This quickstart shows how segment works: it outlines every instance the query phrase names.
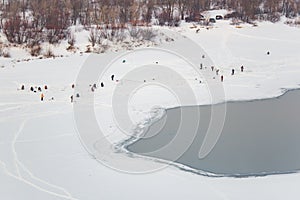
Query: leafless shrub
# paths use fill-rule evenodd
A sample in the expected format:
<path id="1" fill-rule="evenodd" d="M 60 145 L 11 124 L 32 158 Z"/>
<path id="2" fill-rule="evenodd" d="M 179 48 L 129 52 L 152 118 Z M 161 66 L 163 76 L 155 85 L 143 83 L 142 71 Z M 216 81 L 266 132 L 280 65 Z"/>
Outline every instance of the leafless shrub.
<path id="1" fill-rule="evenodd" d="M 154 41 L 155 37 L 156 39 L 157 33 L 157 32 L 152 29 L 146 28 L 148 29 L 142 29 L 141 32 L 141 37 L 143 40 L 150 41 Z"/>
<path id="2" fill-rule="evenodd" d="M 281 15 L 280 13 L 266 13 L 268 14 L 263 14 L 258 17 L 259 20 L 268 21 L 275 23 L 279 21 L 280 21 Z"/>
<path id="3" fill-rule="evenodd" d="M 55 57 L 55 56 L 51 48 L 49 47 L 44 54 L 44 57 L 48 58 Z"/>
<path id="4" fill-rule="evenodd" d="M 99 38 L 100 36 L 101 40 L 118 41 L 122 41 L 125 37 L 124 32 L 121 28 L 115 27 L 102 27 L 100 31 Z"/>
<path id="5" fill-rule="evenodd" d="M 108 28 L 102 28 L 100 31 L 100 37 L 103 39 L 107 39 L 111 36 L 108 35 L 110 35 L 109 30 Z"/>
<path id="6" fill-rule="evenodd" d="M 98 40 L 99 34 L 99 33 L 98 29 L 94 28 L 92 28 L 91 30 L 90 28 L 89 41 L 92 45 L 93 48 L 96 44 Z"/>
<path id="7" fill-rule="evenodd" d="M 126 38 L 126 34 L 125 29 L 121 28 L 123 29 L 118 29 L 115 33 L 115 41 L 118 42 L 123 42 Z"/>
<path id="8" fill-rule="evenodd" d="M 41 52 L 42 49 L 40 45 L 36 45 L 30 48 L 30 55 L 33 56 L 38 56 L 42 53 Z"/>
<path id="9" fill-rule="evenodd" d="M 8 49 L 3 49 L 2 53 L 1 53 L 4 58 L 10 58 L 11 57 L 10 53 Z"/>
<path id="10" fill-rule="evenodd" d="M 295 25 L 299 26 L 300 24 L 300 19 L 296 19 L 294 22 Z"/>
<path id="11" fill-rule="evenodd" d="M 4 46 L 2 42 L 0 44 L 0 55 L 1 57 L 4 49 Z"/>
<path id="12" fill-rule="evenodd" d="M 141 31 L 142 33 L 141 28 L 135 27 L 129 27 L 128 30 L 129 34 L 131 38 L 131 39 L 135 40 L 133 39 L 139 39 L 141 36 Z"/>
<path id="13" fill-rule="evenodd" d="M 109 45 L 99 45 L 98 47 L 94 49 L 94 53 L 99 53 L 97 54 L 104 53 L 109 49 Z"/>
<path id="14" fill-rule="evenodd" d="M 180 26 L 181 20 L 179 17 L 177 17 L 173 18 L 171 21 L 170 19 L 169 26 L 173 26 L 178 27 Z"/>
<path id="15" fill-rule="evenodd" d="M 297 19 L 289 19 L 284 23 L 291 26 L 300 26 L 300 18 L 295 18 Z"/>
<path id="16" fill-rule="evenodd" d="M 92 51 L 92 47 L 89 45 L 88 45 L 86 50 L 85 53 L 91 53 Z"/>
<path id="17" fill-rule="evenodd" d="M 52 29 L 48 29 L 50 30 L 46 30 L 46 35 L 47 41 L 51 44 L 55 44 L 59 43 L 60 40 L 64 37 L 62 32 L 58 31 L 60 30 Z"/>
<path id="18" fill-rule="evenodd" d="M 71 47 L 75 47 L 74 46 L 76 42 L 76 38 L 74 34 L 70 32 L 69 32 L 67 37 L 68 41 L 68 43 Z"/>

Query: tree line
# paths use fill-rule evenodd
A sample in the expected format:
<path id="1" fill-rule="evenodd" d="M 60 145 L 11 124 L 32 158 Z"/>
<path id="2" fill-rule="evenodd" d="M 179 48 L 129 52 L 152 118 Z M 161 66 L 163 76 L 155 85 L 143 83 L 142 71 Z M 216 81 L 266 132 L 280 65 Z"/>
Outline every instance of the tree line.
<path id="1" fill-rule="evenodd" d="M 90 27 L 94 25 L 114 29 L 121 29 L 125 27 L 129 24 L 132 26 L 148 26 L 154 23 L 161 25 L 177 26 L 183 20 L 188 17 L 190 21 L 197 21 L 201 20 L 201 12 L 212 9 L 226 9 L 235 11 L 226 17 L 233 18 L 243 21 L 248 22 L 255 20 L 267 20 L 275 22 L 283 15 L 289 18 L 296 17 L 300 12 L 300 0 L 50 0 L 3 0 L 0 3 L 0 27 L 2 31 L 6 36 L 9 42 L 31 46 L 36 45 L 42 41 L 47 41 L 50 43 L 56 43 L 71 36 L 67 29 L 72 25 L 80 24 L 86 27 Z"/>

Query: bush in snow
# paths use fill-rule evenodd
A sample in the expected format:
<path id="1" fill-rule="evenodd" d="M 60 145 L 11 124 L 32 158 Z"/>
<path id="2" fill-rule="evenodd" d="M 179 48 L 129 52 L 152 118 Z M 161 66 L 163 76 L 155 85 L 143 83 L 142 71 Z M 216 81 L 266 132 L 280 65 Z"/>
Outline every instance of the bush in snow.
<path id="1" fill-rule="evenodd" d="M 9 50 L 5 48 L 5 50 L 4 48 L 1 52 L 1 56 L 3 56 L 5 58 L 10 58 L 11 56 Z"/>
<path id="2" fill-rule="evenodd" d="M 141 36 L 143 40 L 150 41 L 154 41 L 155 37 L 157 36 L 157 32 L 152 29 L 148 29 L 148 28 L 146 29 L 142 29 L 141 32 Z"/>
<path id="3" fill-rule="evenodd" d="M 123 42 L 126 38 L 126 34 L 125 29 L 121 28 L 123 29 L 118 29 L 115 33 L 114 39 L 115 37 L 115 42 Z"/>
<path id="4" fill-rule="evenodd" d="M 85 53 L 91 53 L 92 51 L 92 49 L 90 45 L 88 45 L 86 50 Z"/>
<path id="5" fill-rule="evenodd" d="M 42 49 L 40 45 L 36 45 L 30 48 L 30 55 L 33 56 L 38 56 L 42 53 L 41 52 Z"/>
<path id="6" fill-rule="evenodd" d="M 55 56 L 51 48 L 49 47 L 44 54 L 44 57 L 48 58 L 55 57 Z"/>
<path id="7" fill-rule="evenodd" d="M 97 54 L 104 53 L 109 49 L 109 45 L 100 45 L 96 48 L 94 48 L 94 53 L 99 53 Z"/>
<path id="8" fill-rule="evenodd" d="M 75 47 L 74 46 L 76 42 L 76 38 L 74 34 L 72 33 L 68 33 L 67 40 L 68 38 L 68 43 L 71 47 Z"/>
<path id="9" fill-rule="evenodd" d="M 96 44 L 98 40 L 99 34 L 99 33 L 98 29 L 94 28 L 93 27 L 90 31 L 89 37 L 89 41 L 92 45 L 93 48 Z"/>
<path id="10" fill-rule="evenodd" d="M 137 27 L 132 26 L 128 28 L 128 31 L 130 36 L 132 40 L 138 40 L 141 36 L 141 29 Z"/>
<path id="11" fill-rule="evenodd" d="M 47 40 L 50 44 L 55 44 L 59 43 L 59 42 L 67 37 L 67 31 L 58 29 L 49 29 L 44 32 L 46 32 L 46 36 Z"/>

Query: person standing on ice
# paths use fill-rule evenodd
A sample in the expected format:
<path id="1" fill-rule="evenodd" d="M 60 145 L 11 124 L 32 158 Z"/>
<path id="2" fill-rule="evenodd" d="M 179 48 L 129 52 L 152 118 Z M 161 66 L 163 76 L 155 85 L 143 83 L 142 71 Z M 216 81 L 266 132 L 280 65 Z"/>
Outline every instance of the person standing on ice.
<path id="1" fill-rule="evenodd" d="M 224 76 L 222 74 L 221 78 L 221 82 L 225 81 L 224 80 Z"/>
<path id="2" fill-rule="evenodd" d="M 235 70 L 233 68 L 232 71 L 231 75 L 234 75 L 235 74 Z"/>
<path id="3" fill-rule="evenodd" d="M 41 99 L 41 101 L 44 101 L 44 94 L 42 92 L 40 97 Z"/>
<path id="4" fill-rule="evenodd" d="M 244 72 L 244 66 L 241 66 L 241 72 Z"/>
<path id="5" fill-rule="evenodd" d="M 111 75 L 111 80 L 114 81 L 114 79 L 115 75 Z"/>

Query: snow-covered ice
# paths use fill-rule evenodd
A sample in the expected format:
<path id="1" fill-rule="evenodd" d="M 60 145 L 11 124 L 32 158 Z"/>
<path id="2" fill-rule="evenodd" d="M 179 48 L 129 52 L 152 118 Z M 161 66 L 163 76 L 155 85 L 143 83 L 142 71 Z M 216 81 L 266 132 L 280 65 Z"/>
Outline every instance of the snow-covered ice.
<path id="1" fill-rule="evenodd" d="M 265 199 L 298 199 L 300 179 L 300 174 L 277 175 L 258 178 L 254 177 L 241 179 L 227 178 L 211 178 L 182 171 L 173 166 L 168 166 L 152 173 L 136 174 L 124 173 L 107 167 L 90 156 L 82 145 L 77 132 L 70 97 L 73 93 L 71 86 L 75 81 L 82 66 L 88 58 L 88 54 L 70 54 L 66 57 L 16 62 L 15 58 L 24 57 L 23 52 L 19 53 L 14 49 L 12 53 L 13 58 L 9 59 L 0 58 L 0 80 L 0 199 L 50 199 L 161 199 Z M 183 23 L 181 27 L 171 30 L 185 37 L 175 39 L 174 45 L 186 37 L 200 45 L 224 77 L 225 100 L 239 100 L 269 98 L 280 95 L 287 89 L 298 88 L 300 83 L 300 72 L 299 67 L 300 59 L 299 42 L 300 29 L 285 25 L 281 22 L 275 24 L 264 22 L 255 27 L 245 24 L 240 28 L 229 25 L 229 21 L 218 21 L 212 29 L 201 28 L 198 34 L 191 24 Z M 113 115 L 111 98 L 117 84 L 128 84 L 132 81 L 142 80 L 122 80 L 122 76 L 141 65 L 160 63 L 171 67 L 185 78 L 195 92 L 198 104 L 206 104 L 212 102 L 204 84 L 200 84 L 197 75 L 192 68 L 185 68 L 182 62 L 171 55 L 164 55 L 160 52 L 141 51 L 121 58 L 111 65 L 101 81 L 105 82 L 105 87 L 95 91 L 95 113 L 102 129 L 114 145 L 127 138 L 116 126 Z M 146 118 L 153 106 L 172 107 L 179 105 L 177 99 L 168 91 L 156 85 L 144 87 L 132 94 L 128 107 L 131 119 L 137 123 Z M 101 149 L 107 153 L 107 159 L 122 159 L 137 164 L 159 167 L 165 165 L 148 159 L 130 157 L 126 154 L 116 153 L 111 146 Z M 45 93 L 45 102 L 40 103 L 39 94 L 30 92 L 28 86 L 43 86 L 47 84 L 50 88 Z M 210 70 L 210 65 L 202 71 L 207 80 L 221 82 Z M 110 54 L 123 55 L 120 53 L 99 54 L 99 59 L 108 59 Z M 112 73 L 117 75 L 118 83 L 109 80 Z M 232 67 L 236 69 L 236 75 L 230 76 Z M 242 64 L 246 69 L 242 74 L 239 69 Z M 23 83 L 26 87 L 25 91 L 18 90 Z M 126 63 L 121 62 L 126 58 Z"/>

